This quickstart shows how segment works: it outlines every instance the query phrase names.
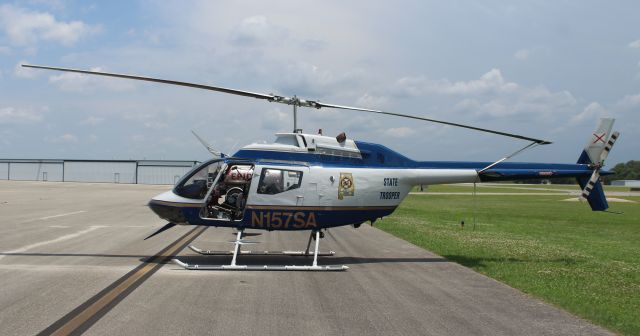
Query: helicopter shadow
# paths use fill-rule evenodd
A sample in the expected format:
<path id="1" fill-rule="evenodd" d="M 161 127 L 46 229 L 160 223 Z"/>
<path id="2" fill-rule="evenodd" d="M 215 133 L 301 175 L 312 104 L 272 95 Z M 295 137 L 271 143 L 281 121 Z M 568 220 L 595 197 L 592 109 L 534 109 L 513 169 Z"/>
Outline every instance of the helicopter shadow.
<path id="1" fill-rule="evenodd" d="M 167 264 L 171 263 L 171 258 L 176 258 L 188 264 L 209 265 L 227 265 L 231 263 L 232 255 L 189 255 L 173 256 L 170 258 L 160 258 L 150 255 L 108 254 L 74 253 L 42 253 L 36 252 L 30 253 L 22 252 L 20 253 L 0 253 L 0 256 L 27 257 L 79 257 L 102 258 L 133 258 L 139 261 L 154 264 Z M 327 265 L 340 264 L 345 265 L 370 264 L 393 263 L 433 263 L 447 262 L 451 261 L 441 257 L 387 257 L 383 258 L 367 257 L 348 257 L 324 256 L 318 258 L 319 263 Z M 294 265 L 303 266 L 308 265 L 313 261 L 313 256 L 275 256 L 253 255 L 242 255 L 238 257 L 238 263 L 245 265 Z"/>
<path id="2" fill-rule="evenodd" d="M 471 268 L 487 266 L 491 263 L 557 263 L 570 265 L 582 262 L 582 260 L 568 257 L 549 259 L 542 259 L 526 260 L 518 258 L 472 257 L 460 255 L 445 255 L 441 257 L 378 257 L 322 256 L 318 258 L 319 264 L 330 265 L 337 264 L 348 265 L 396 263 L 440 263 L 453 262 Z M 150 255 L 120 254 L 63 253 L 22 252 L 18 253 L 0 253 L 0 256 L 15 257 L 73 257 L 118 258 L 132 258 L 142 262 L 157 264 L 166 264 L 171 263 L 170 258 L 160 258 Z M 313 256 L 275 256 L 253 255 L 242 255 L 238 257 L 238 264 L 249 265 L 308 265 L 313 261 Z M 189 264 L 208 265 L 228 265 L 232 259 L 232 255 L 180 255 L 182 256 L 171 256 Z"/>
<path id="3" fill-rule="evenodd" d="M 506 258 L 488 257 L 473 257 L 461 255 L 443 255 L 448 260 L 470 268 L 480 267 L 484 267 L 491 263 L 557 263 L 566 265 L 570 265 L 582 262 L 582 260 L 574 258 L 568 257 L 545 259 L 523 259 L 510 257 Z"/>

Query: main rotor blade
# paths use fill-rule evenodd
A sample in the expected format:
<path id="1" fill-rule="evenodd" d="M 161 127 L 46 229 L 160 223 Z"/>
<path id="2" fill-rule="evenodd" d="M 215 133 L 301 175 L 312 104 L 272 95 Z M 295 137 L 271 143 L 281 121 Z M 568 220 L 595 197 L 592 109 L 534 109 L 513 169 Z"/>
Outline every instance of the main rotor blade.
<path id="1" fill-rule="evenodd" d="M 227 88 L 193 83 L 170 80 L 132 75 L 93 71 L 65 68 L 45 66 L 22 64 L 23 67 L 32 68 L 51 70 L 70 72 L 84 74 L 98 75 L 103 76 L 136 80 L 146 81 L 174 85 L 183 86 L 201 89 L 214 91 L 261 99 L 272 100 L 276 98 L 276 96 L 269 94 L 265 94 Z"/>
<path id="2" fill-rule="evenodd" d="M 541 145 L 551 144 L 551 141 L 533 138 L 520 135 L 462 124 L 415 116 L 391 112 L 339 105 L 323 103 L 317 101 L 307 100 L 302 100 L 296 97 L 286 97 L 227 88 L 193 83 L 139 76 L 123 74 L 65 68 L 35 65 L 21 64 L 24 67 L 78 73 L 137 80 L 189 87 L 232 94 L 249 97 L 267 100 L 271 102 L 276 102 L 291 105 L 318 108 L 327 107 L 347 110 L 360 111 L 388 115 L 425 121 L 458 127 L 520 139 L 534 142 Z"/>
<path id="3" fill-rule="evenodd" d="M 353 107 L 315 102 L 319 107 L 317 108 L 323 107 L 336 108 L 340 109 L 358 111 L 374 113 L 395 116 L 431 122 L 458 127 L 464 128 L 500 135 L 534 142 L 541 145 L 551 144 L 553 142 L 545 140 L 538 139 L 516 134 L 493 130 L 462 124 L 444 121 L 416 116 L 384 111 L 369 109 Z"/>

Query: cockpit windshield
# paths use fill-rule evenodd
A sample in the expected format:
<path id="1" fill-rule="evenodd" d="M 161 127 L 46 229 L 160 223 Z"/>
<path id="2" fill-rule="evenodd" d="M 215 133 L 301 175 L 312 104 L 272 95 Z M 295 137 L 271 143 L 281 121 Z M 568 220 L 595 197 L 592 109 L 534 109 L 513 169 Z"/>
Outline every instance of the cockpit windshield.
<path id="1" fill-rule="evenodd" d="M 186 198 L 195 199 L 204 199 L 205 195 L 219 173 L 225 161 L 219 159 L 203 163 L 203 164 L 195 168 L 184 176 L 174 189 L 174 192 L 178 195 Z"/>

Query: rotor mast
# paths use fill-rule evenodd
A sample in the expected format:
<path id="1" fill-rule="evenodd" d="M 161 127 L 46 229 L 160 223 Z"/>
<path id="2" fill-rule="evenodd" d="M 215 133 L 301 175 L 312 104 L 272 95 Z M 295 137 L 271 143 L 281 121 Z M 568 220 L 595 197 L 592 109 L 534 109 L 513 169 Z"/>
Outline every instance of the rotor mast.
<path id="1" fill-rule="evenodd" d="M 293 133 L 297 133 L 298 132 L 297 121 L 297 104 L 293 104 Z M 294 100 L 297 100 L 297 98 L 294 94 Z"/>
<path id="2" fill-rule="evenodd" d="M 315 101 L 305 100 L 300 99 L 295 95 L 292 97 L 287 97 L 275 95 L 272 94 L 272 98 L 266 100 L 273 102 L 281 103 L 293 106 L 293 133 L 297 133 L 303 131 L 297 127 L 297 113 L 298 107 L 309 107 L 319 109 L 323 106 L 319 104 L 319 103 Z"/>

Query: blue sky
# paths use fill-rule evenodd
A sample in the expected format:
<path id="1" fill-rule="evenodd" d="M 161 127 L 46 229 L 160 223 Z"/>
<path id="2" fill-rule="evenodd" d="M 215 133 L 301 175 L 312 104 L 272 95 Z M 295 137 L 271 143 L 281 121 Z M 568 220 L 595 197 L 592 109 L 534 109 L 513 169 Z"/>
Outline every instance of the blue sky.
<path id="1" fill-rule="evenodd" d="M 267 93 L 298 96 L 336 104 L 359 106 L 441 119 L 553 140 L 554 145 L 540 147 L 515 158 L 520 161 L 574 162 L 600 116 L 615 116 L 621 136 L 609 159 L 610 164 L 640 158 L 640 21 L 637 17 L 640 7 L 637 2 L 574 1 L 520 2 L 488 1 L 376 1 L 266 1 L 53 1 L 0 1 L 0 158 L 139 159 L 206 159 L 208 154 L 189 132 L 193 128 L 214 145 L 227 153 L 251 142 L 272 141 L 274 132 L 292 130 L 292 114 L 287 106 L 212 92 L 154 84 L 43 71 L 26 71 L 17 67 L 21 62 L 145 75 Z M 302 109 L 299 113 L 301 127 L 310 133 L 322 128 L 330 136 L 345 131 L 350 138 L 381 143 L 418 160 L 495 160 L 525 145 L 521 141 L 396 118 L 354 112 Z"/>

